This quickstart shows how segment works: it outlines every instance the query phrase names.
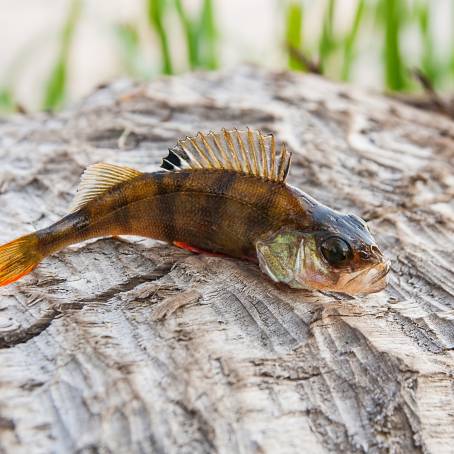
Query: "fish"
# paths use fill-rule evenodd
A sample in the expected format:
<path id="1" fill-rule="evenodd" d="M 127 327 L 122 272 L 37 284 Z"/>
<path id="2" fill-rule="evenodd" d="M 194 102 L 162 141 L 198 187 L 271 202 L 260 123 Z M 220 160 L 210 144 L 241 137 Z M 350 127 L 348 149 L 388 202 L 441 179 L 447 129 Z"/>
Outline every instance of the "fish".
<path id="1" fill-rule="evenodd" d="M 201 133 L 179 140 L 163 159 L 159 171 L 147 173 L 114 164 L 96 163 L 85 170 L 69 213 L 54 224 L 22 237 L 0 247 L 0 286 L 9 285 L 33 271 L 42 260 L 70 245 L 97 238 L 126 235 L 141 236 L 163 241 L 192 252 L 225 256 L 255 262 L 272 281 L 300 289 L 337 292 L 353 295 L 369 294 L 383 290 L 386 286 L 390 263 L 380 250 L 365 221 L 354 214 L 345 214 L 330 208 L 287 182 L 292 155 L 284 142 L 277 144 L 275 136 L 247 128 Z"/>

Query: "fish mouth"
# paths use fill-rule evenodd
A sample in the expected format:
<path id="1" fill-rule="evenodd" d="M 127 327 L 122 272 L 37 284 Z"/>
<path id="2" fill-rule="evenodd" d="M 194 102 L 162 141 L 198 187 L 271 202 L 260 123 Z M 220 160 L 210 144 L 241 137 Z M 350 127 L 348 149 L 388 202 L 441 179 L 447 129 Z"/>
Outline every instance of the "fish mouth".
<path id="1" fill-rule="evenodd" d="M 388 274 L 390 270 L 390 260 L 385 260 L 385 261 L 354 273 L 345 275 L 340 277 L 336 285 L 337 291 L 349 294 L 350 295 L 357 295 L 375 293 L 384 289 L 388 282 Z"/>

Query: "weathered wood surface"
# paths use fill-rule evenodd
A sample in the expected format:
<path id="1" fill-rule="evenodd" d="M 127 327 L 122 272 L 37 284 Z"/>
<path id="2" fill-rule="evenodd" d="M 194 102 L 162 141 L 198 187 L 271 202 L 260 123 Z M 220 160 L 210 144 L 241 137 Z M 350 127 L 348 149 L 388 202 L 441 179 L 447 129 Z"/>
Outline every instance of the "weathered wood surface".
<path id="1" fill-rule="evenodd" d="M 0 240 L 4 242 L 24 232 L 44 226 L 64 215 L 85 166 L 101 160 L 149 170 L 157 169 L 162 154 L 180 137 L 200 130 L 248 126 L 274 132 L 295 152 L 289 180 L 328 205 L 366 217 L 393 264 L 388 291 L 361 299 L 276 288 L 253 265 L 227 259 L 196 256 L 150 240 L 108 239 L 70 248 L 46 260 L 34 273 L 15 285 L 0 290 L 0 449 L 5 452 L 252 453 L 349 452 L 454 452 L 454 205 L 454 123 L 446 118 L 312 76 L 262 72 L 252 67 L 226 73 L 189 75 L 138 86 L 124 81 L 100 90 L 66 113 L 12 118 L 0 124 Z"/>

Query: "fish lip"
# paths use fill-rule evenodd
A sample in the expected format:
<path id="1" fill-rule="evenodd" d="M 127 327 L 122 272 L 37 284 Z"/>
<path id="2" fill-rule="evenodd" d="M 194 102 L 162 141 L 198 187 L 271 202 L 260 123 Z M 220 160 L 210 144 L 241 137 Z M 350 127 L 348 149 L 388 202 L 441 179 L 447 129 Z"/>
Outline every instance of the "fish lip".
<path id="1" fill-rule="evenodd" d="M 365 295 L 378 292 L 382 290 L 386 287 L 387 283 L 386 277 L 390 270 L 391 261 L 386 260 L 359 271 L 350 276 L 349 279 L 344 282 L 337 282 L 343 287 L 336 290 L 344 293 L 354 295 Z M 379 271 L 368 279 L 367 275 L 374 272 L 375 270 Z"/>
<path id="2" fill-rule="evenodd" d="M 346 288 L 353 282 L 357 279 L 362 275 L 370 271 L 370 268 L 367 268 L 353 273 L 352 274 L 348 280 L 343 284 Z"/>
<path id="3" fill-rule="evenodd" d="M 386 277 L 390 270 L 390 266 L 391 264 L 389 260 L 387 260 L 381 263 L 384 265 L 383 268 L 382 272 L 375 277 L 371 282 L 371 285 L 373 285 L 379 281 Z"/>
<path id="4" fill-rule="evenodd" d="M 388 283 L 387 277 L 391 268 L 391 263 L 388 259 L 380 264 L 383 269 L 366 285 L 365 291 L 358 293 L 361 294 L 367 294 L 376 293 L 381 291 L 385 289 Z"/>

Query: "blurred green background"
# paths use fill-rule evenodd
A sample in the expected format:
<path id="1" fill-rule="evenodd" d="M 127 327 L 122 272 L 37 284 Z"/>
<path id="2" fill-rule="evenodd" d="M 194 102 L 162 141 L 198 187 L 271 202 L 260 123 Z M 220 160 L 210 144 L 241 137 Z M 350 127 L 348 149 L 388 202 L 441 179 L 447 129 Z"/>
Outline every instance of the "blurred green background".
<path id="1" fill-rule="evenodd" d="M 249 62 L 276 69 L 318 72 L 332 79 L 347 81 L 385 91 L 417 93 L 422 91 L 421 79 L 440 93 L 452 92 L 454 85 L 454 4 L 453 0 L 150 0 L 0 0 L 0 112 L 7 113 L 19 110 L 56 110 L 84 96 L 98 85 L 120 77 L 148 80 L 162 74 L 176 74 L 197 69 L 210 70 Z"/>

